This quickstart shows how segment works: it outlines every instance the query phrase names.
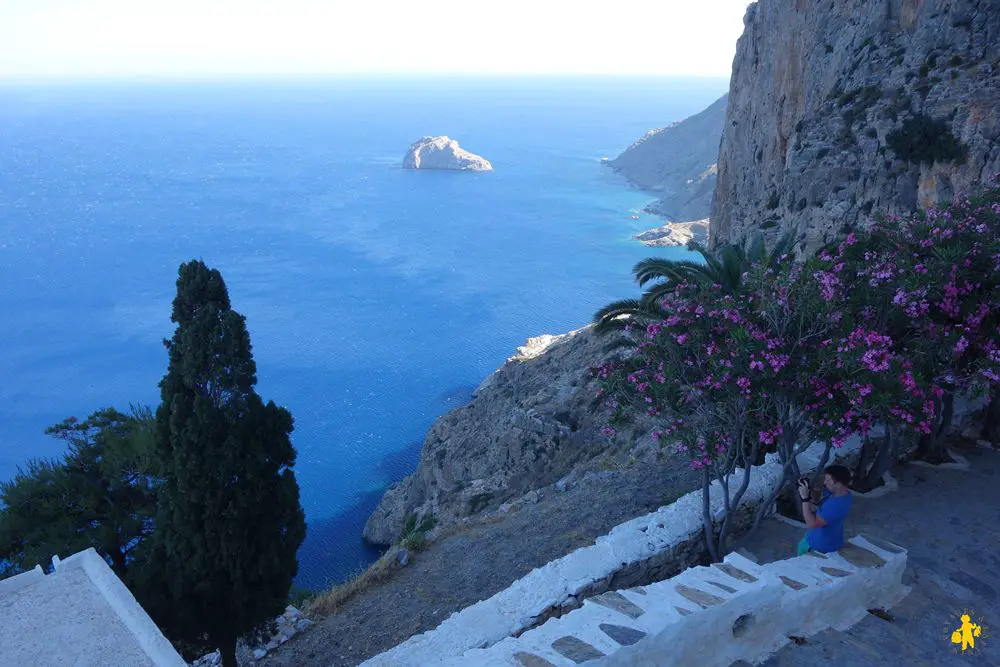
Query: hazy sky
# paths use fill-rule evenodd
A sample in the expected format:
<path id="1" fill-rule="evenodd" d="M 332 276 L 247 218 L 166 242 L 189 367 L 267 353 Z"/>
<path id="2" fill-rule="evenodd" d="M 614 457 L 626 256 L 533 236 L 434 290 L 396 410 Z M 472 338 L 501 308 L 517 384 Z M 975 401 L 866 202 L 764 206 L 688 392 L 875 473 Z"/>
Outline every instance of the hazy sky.
<path id="1" fill-rule="evenodd" d="M 548 73 L 608 73 L 728 76 L 748 0 L 455 0 L 167 0 L 0 0 L 0 77 L 326 73 L 413 72 Z"/>

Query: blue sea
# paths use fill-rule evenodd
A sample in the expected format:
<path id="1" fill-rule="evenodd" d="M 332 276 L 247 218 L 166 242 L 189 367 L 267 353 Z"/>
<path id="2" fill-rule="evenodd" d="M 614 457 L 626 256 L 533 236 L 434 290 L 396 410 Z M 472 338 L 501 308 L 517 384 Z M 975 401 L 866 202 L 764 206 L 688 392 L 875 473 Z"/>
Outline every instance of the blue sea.
<path id="1" fill-rule="evenodd" d="M 292 80 L 0 83 L 0 478 L 9 478 L 28 458 L 60 455 L 63 444 L 43 434 L 44 428 L 72 414 L 81 418 L 103 406 L 156 405 L 167 359 L 162 340 L 172 334 L 170 315 L 178 264 L 197 257 L 223 273 L 235 308 L 246 316 L 258 369 L 258 393 L 290 409 L 295 419 L 296 470 L 310 533 L 301 551 L 298 584 L 317 589 L 341 581 L 378 557 L 361 539 L 363 523 L 387 486 L 414 470 L 426 431 L 437 417 L 467 401 L 473 389 L 529 337 L 582 327 L 601 304 L 638 293 L 629 275 L 634 262 L 651 254 L 682 255 L 686 250 L 648 250 L 629 236 L 661 221 L 630 214 L 651 200 L 600 164 L 646 132 L 699 111 L 727 90 L 726 80 L 646 78 L 371 78 Z M 403 171 L 400 160 L 412 141 L 443 133 L 493 162 L 493 173 Z"/>

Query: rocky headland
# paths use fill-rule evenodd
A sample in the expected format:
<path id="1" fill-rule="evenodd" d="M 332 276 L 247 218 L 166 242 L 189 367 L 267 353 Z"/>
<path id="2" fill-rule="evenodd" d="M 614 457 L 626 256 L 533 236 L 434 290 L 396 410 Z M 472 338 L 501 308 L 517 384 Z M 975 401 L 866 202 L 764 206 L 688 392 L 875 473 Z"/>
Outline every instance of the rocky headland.
<path id="1" fill-rule="evenodd" d="M 703 244 L 708 241 L 709 218 L 687 222 L 669 222 L 664 225 L 637 234 L 632 237 L 649 247 L 667 247 L 686 246 L 692 242 Z"/>
<path id="2" fill-rule="evenodd" d="M 658 195 L 658 199 L 644 208 L 646 212 L 664 217 L 668 222 L 687 222 L 707 218 L 715 185 L 717 157 L 728 97 L 728 93 L 699 113 L 663 128 L 652 130 L 632 144 L 617 157 L 606 163 L 636 186 Z"/>
<path id="3" fill-rule="evenodd" d="M 427 136 L 412 144 L 403 159 L 403 169 L 421 169 L 475 171 L 492 171 L 493 167 L 487 159 L 463 149 L 459 145 L 457 141 L 446 136 Z"/>

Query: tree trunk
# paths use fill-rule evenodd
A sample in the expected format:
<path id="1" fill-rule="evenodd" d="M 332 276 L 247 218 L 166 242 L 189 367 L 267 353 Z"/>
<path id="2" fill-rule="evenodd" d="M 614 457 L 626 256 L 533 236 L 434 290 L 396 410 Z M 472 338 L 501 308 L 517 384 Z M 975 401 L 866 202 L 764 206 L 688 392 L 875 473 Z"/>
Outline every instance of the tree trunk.
<path id="1" fill-rule="evenodd" d="M 870 464 L 875 446 L 870 436 L 865 434 L 858 462 L 853 475 L 853 480 L 856 486 L 860 484 L 866 475 Z"/>
<path id="2" fill-rule="evenodd" d="M 939 437 L 945 435 L 950 428 L 953 420 L 954 412 L 955 393 L 953 389 L 948 389 L 944 394 L 942 398 L 942 411 L 940 423 L 935 435 Z"/>
<path id="3" fill-rule="evenodd" d="M 710 558 L 712 562 L 720 562 L 715 541 L 714 526 L 711 510 L 710 495 L 710 487 L 711 479 L 709 470 L 706 466 L 703 470 L 702 480 L 703 490 L 703 526 L 704 534 Z"/>
<path id="4" fill-rule="evenodd" d="M 1000 386 L 994 386 L 990 400 L 984 412 L 984 419 L 982 433 L 983 438 L 995 444 L 1000 443 Z"/>
<path id="5" fill-rule="evenodd" d="M 127 565 L 126 558 L 126 554 L 118 548 L 111 549 L 110 555 L 112 560 L 112 571 L 121 579 L 125 578 Z"/>
<path id="6" fill-rule="evenodd" d="M 939 409 L 940 418 L 932 433 L 922 435 L 919 441 L 916 457 L 929 463 L 936 464 L 948 462 L 952 460 L 944 450 L 945 435 L 951 425 L 954 411 L 954 389 L 946 389 L 941 399 L 937 401 Z"/>
<path id="7" fill-rule="evenodd" d="M 236 650 L 237 638 L 234 636 L 230 638 L 221 639 L 219 648 L 221 656 L 221 663 L 222 667 L 238 667 L 236 655 Z"/>
<path id="8" fill-rule="evenodd" d="M 821 484 L 824 475 L 824 471 L 828 464 L 830 459 L 830 455 L 832 451 L 832 445 L 830 442 L 826 442 L 823 454 L 817 467 L 814 472 L 811 482 L 811 487 Z"/>
<path id="9" fill-rule="evenodd" d="M 740 503 L 748 488 L 749 484 L 752 467 L 748 465 L 743 468 L 743 476 L 739 487 L 731 502 L 727 500 L 726 507 L 726 513 L 721 528 L 718 540 L 718 553 L 723 556 L 728 553 L 727 544 L 728 535 L 735 519 L 734 512 L 738 512 Z M 725 491 L 728 498 L 728 486 Z"/>
<path id="10" fill-rule="evenodd" d="M 891 428 L 887 427 L 885 435 L 871 469 L 864 473 L 864 477 L 857 480 L 856 488 L 862 492 L 866 492 L 876 487 L 883 476 L 891 466 L 895 458 L 896 447 L 898 440 L 895 436 Z"/>
<path id="11" fill-rule="evenodd" d="M 770 509 L 784 493 L 797 493 L 794 482 L 798 480 L 793 471 L 798 469 L 795 465 L 795 457 L 809 446 L 801 444 L 792 446 L 790 452 L 783 449 L 779 450 L 782 457 L 782 475 L 778 482 L 771 491 L 767 499 L 758 507 L 752 524 L 749 529 L 737 542 L 734 548 L 738 548 L 744 545 L 755 533 L 763 519 L 770 514 Z M 827 442 L 824 460 L 832 445 Z"/>

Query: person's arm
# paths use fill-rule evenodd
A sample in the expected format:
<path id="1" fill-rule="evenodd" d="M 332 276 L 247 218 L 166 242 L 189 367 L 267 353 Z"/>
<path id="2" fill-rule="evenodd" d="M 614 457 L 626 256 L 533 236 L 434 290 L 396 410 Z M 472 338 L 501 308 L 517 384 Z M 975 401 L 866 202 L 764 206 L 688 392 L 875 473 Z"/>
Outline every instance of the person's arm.
<path id="1" fill-rule="evenodd" d="M 803 517 L 807 527 L 811 529 L 821 527 L 827 525 L 827 522 L 821 517 L 817 515 L 810 501 L 811 495 L 808 482 L 804 480 L 799 484 L 799 495 L 801 503 Z"/>
<path id="2" fill-rule="evenodd" d="M 813 508 L 808 499 L 804 499 L 802 502 L 802 511 L 805 523 L 810 528 L 817 528 L 827 525 L 827 522 L 813 510 Z"/>

